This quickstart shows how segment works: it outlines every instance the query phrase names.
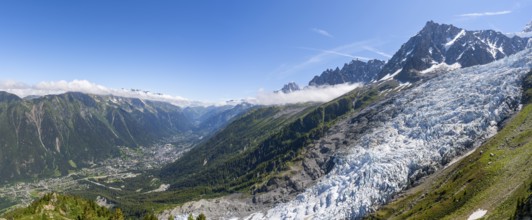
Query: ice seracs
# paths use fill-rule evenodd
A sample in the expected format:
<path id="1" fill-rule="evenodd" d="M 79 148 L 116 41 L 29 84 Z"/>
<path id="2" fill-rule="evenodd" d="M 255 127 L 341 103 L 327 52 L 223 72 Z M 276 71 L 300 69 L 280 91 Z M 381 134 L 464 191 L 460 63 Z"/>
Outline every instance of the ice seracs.
<path id="1" fill-rule="evenodd" d="M 441 167 L 458 155 L 480 144 L 482 140 L 492 135 L 494 126 L 499 122 L 510 116 L 518 107 L 521 94 L 520 83 L 523 75 L 532 69 L 532 51 L 528 49 L 513 56 L 485 65 L 456 70 L 430 80 L 395 97 L 391 103 L 381 107 L 375 121 L 371 122 L 374 127 L 367 129 L 360 139 L 353 144 L 346 155 L 338 155 L 335 168 L 315 185 L 296 197 L 293 201 L 280 204 L 267 212 L 251 214 L 247 219 L 356 219 L 365 215 L 390 199 L 394 195 L 407 187 L 412 181 Z"/>

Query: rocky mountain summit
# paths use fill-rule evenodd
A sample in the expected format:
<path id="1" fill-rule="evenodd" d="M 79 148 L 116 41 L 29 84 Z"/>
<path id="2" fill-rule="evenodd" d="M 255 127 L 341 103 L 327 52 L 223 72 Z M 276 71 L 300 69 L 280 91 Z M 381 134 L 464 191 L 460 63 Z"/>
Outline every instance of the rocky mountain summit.
<path id="1" fill-rule="evenodd" d="M 532 21 L 531 21 L 523 28 L 523 32 L 532 32 Z"/>
<path id="2" fill-rule="evenodd" d="M 294 82 L 291 82 L 286 84 L 282 87 L 282 89 L 275 92 L 290 93 L 296 91 L 302 90 L 301 89 L 298 84 Z"/>
<path id="3" fill-rule="evenodd" d="M 528 39 L 516 36 L 510 38 L 504 34 L 493 30 L 470 31 L 450 25 L 437 23 L 430 21 L 426 23 L 423 29 L 405 43 L 384 66 L 378 77 L 380 79 L 388 79 L 393 78 L 403 82 L 420 80 L 425 74 L 436 72 L 443 69 L 447 70 L 484 64 L 497 60 L 516 53 L 526 48 Z"/>
<path id="4" fill-rule="evenodd" d="M 351 63 L 346 63 L 341 69 L 338 67 L 335 69 L 329 69 L 325 70 L 322 74 L 313 78 L 309 83 L 310 86 L 327 85 L 333 85 L 347 83 L 367 83 L 375 79 L 377 75 L 381 70 L 385 63 L 385 61 L 375 59 L 365 62 L 357 59 L 350 62 Z"/>
<path id="5" fill-rule="evenodd" d="M 310 86 L 327 85 L 333 85 L 345 83 L 368 83 L 374 80 L 385 80 L 393 78 L 403 82 L 413 82 L 430 75 L 470 66 L 486 64 L 516 53 L 526 48 L 530 36 L 524 34 L 509 36 L 493 30 L 470 31 L 447 24 L 439 24 L 430 20 L 417 34 L 409 39 L 394 55 L 389 61 L 371 60 L 365 62 L 357 59 L 345 64 L 342 68 L 328 69 L 322 72 L 319 76 L 315 76 L 309 83 Z M 523 28 L 523 34 L 532 31 L 532 21 Z"/>

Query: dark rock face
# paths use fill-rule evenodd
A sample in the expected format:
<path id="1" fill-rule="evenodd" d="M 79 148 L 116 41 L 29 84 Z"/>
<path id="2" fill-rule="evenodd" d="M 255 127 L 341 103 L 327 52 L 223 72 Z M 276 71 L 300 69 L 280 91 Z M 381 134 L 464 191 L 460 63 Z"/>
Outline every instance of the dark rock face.
<path id="1" fill-rule="evenodd" d="M 0 102 L 5 102 L 18 101 L 22 99 L 17 96 L 13 94 L 8 93 L 3 91 L 0 91 Z"/>
<path id="2" fill-rule="evenodd" d="M 523 91 L 521 102 L 523 105 L 527 104 L 532 103 L 532 70 L 530 71 L 529 71 L 527 75 L 524 77 L 522 85 Z"/>
<path id="3" fill-rule="evenodd" d="M 337 67 L 335 70 L 329 69 L 325 70 L 320 76 L 315 76 L 309 83 L 310 86 L 325 85 L 333 85 L 347 83 L 367 83 L 375 79 L 377 75 L 381 70 L 385 63 L 385 62 L 377 59 L 365 62 L 358 60 L 354 60 L 347 64 L 347 62 L 341 69 Z"/>
<path id="4" fill-rule="evenodd" d="M 501 33 L 492 30 L 476 31 L 467 31 L 452 25 L 438 24 L 429 20 L 425 26 L 418 34 L 411 38 L 404 44 L 400 48 L 383 68 L 377 77 L 380 79 L 386 76 L 392 76 L 396 79 L 403 82 L 416 81 L 423 77 L 421 71 L 425 70 L 436 64 L 444 63 L 450 65 L 458 63 L 462 67 L 466 67 L 488 63 L 516 53 L 526 48 L 527 42 L 527 38 L 523 38 L 515 36 L 511 38 Z"/>
<path id="5" fill-rule="evenodd" d="M 278 91 L 275 92 L 290 93 L 295 91 L 299 91 L 300 89 L 300 88 L 295 82 L 291 82 L 289 83 L 284 85 L 282 89 Z"/>

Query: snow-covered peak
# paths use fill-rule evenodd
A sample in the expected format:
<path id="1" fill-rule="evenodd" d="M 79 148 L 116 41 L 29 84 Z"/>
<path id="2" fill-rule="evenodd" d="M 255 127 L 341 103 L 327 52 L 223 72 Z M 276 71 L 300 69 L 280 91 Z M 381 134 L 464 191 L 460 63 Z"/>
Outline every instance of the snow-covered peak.
<path id="1" fill-rule="evenodd" d="M 528 32 L 532 32 L 532 21 L 531 21 L 524 27 L 522 32 L 526 33 Z"/>
<path id="2" fill-rule="evenodd" d="M 527 47 L 527 38 L 518 37 L 509 37 L 499 32 L 491 30 L 474 31 L 470 31 L 459 28 L 452 25 L 439 24 L 429 20 L 418 34 L 409 39 L 394 55 L 383 67 L 377 78 L 381 79 L 388 76 L 394 75 L 393 78 L 402 82 L 408 82 L 417 81 L 423 78 L 423 73 L 445 65 L 442 64 L 466 67 L 485 64 L 519 52 Z M 399 73 L 395 74 L 399 69 Z"/>
<path id="3" fill-rule="evenodd" d="M 507 33 L 506 35 L 509 37 L 513 37 L 515 36 L 523 38 L 532 38 L 532 21 L 530 21 L 527 25 L 526 24 L 521 32 Z"/>

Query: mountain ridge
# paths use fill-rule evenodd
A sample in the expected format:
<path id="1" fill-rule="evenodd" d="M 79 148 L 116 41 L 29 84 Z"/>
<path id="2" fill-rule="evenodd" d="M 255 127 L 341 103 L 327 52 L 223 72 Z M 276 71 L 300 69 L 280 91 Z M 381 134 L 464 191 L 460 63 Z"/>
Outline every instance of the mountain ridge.
<path id="1" fill-rule="evenodd" d="M 318 76 L 314 76 L 312 80 L 310 80 L 308 84 L 309 86 L 332 85 L 347 83 L 368 83 L 376 79 L 377 75 L 381 70 L 385 63 L 385 61 L 377 60 L 378 59 L 369 60 L 366 62 L 357 59 L 345 64 L 342 68 L 336 67 L 336 69 L 328 69 L 322 72 L 322 74 Z"/>
<path id="2" fill-rule="evenodd" d="M 282 90 L 275 91 L 276 93 L 281 92 L 287 94 L 285 93 L 289 93 L 301 90 L 301 89 L 297 83 L 293 82 L 290 82 L 286 84 L 280 89 Z"/>
<path id="3" fill-rule="evenodd" d="M 401 47 L 383 67 L 382 71 L 378 75 L 378 79 L 394 78 L 402 82 L 411 82 L 419 80 L 426 74 L 424 71 L 438 64 L 444 64 L 450 66 L 454 64 L 458 64 L 457 68 L 467 67 L 491 62 L 513 54 L 526 48 L 528 38 L 523 38 L 516 36 L 511 38 L 499 32 L 491 30 L 474 31 L 470 31 L 450 25 L 444 24 L 439 24 L 429 20 L 422 29 L 405 43 Z"/>
<path id="4" fill-rule="evenodd" d="M 249 106 L 235 108 L 231 107 L 214 113 L 212 117 L 220 116 L 208 124 L 203 120 L 197 123 L 180 107 L 164 102 L 144 100 L 136 98 L 127 98 L 109 95 L 105 96 L 88 94 L 77 92 L 71 92 L 55 95 L 50 95 L 29 99 L 21 99 L 17 96 L 6 92 L 0 92 L 0 145 L 2 149 L 0 153 L 0 176 L 4 181 L 38 177 L 65 175 L 71 170 L 82 168 L 111 157 L 119 156 L 118 146 L 136 147 L 150 145 L 159 140 L 186 133 L 200 136 L 207 135 L 224 126 L 233 117 L 247 110 Z"/>

